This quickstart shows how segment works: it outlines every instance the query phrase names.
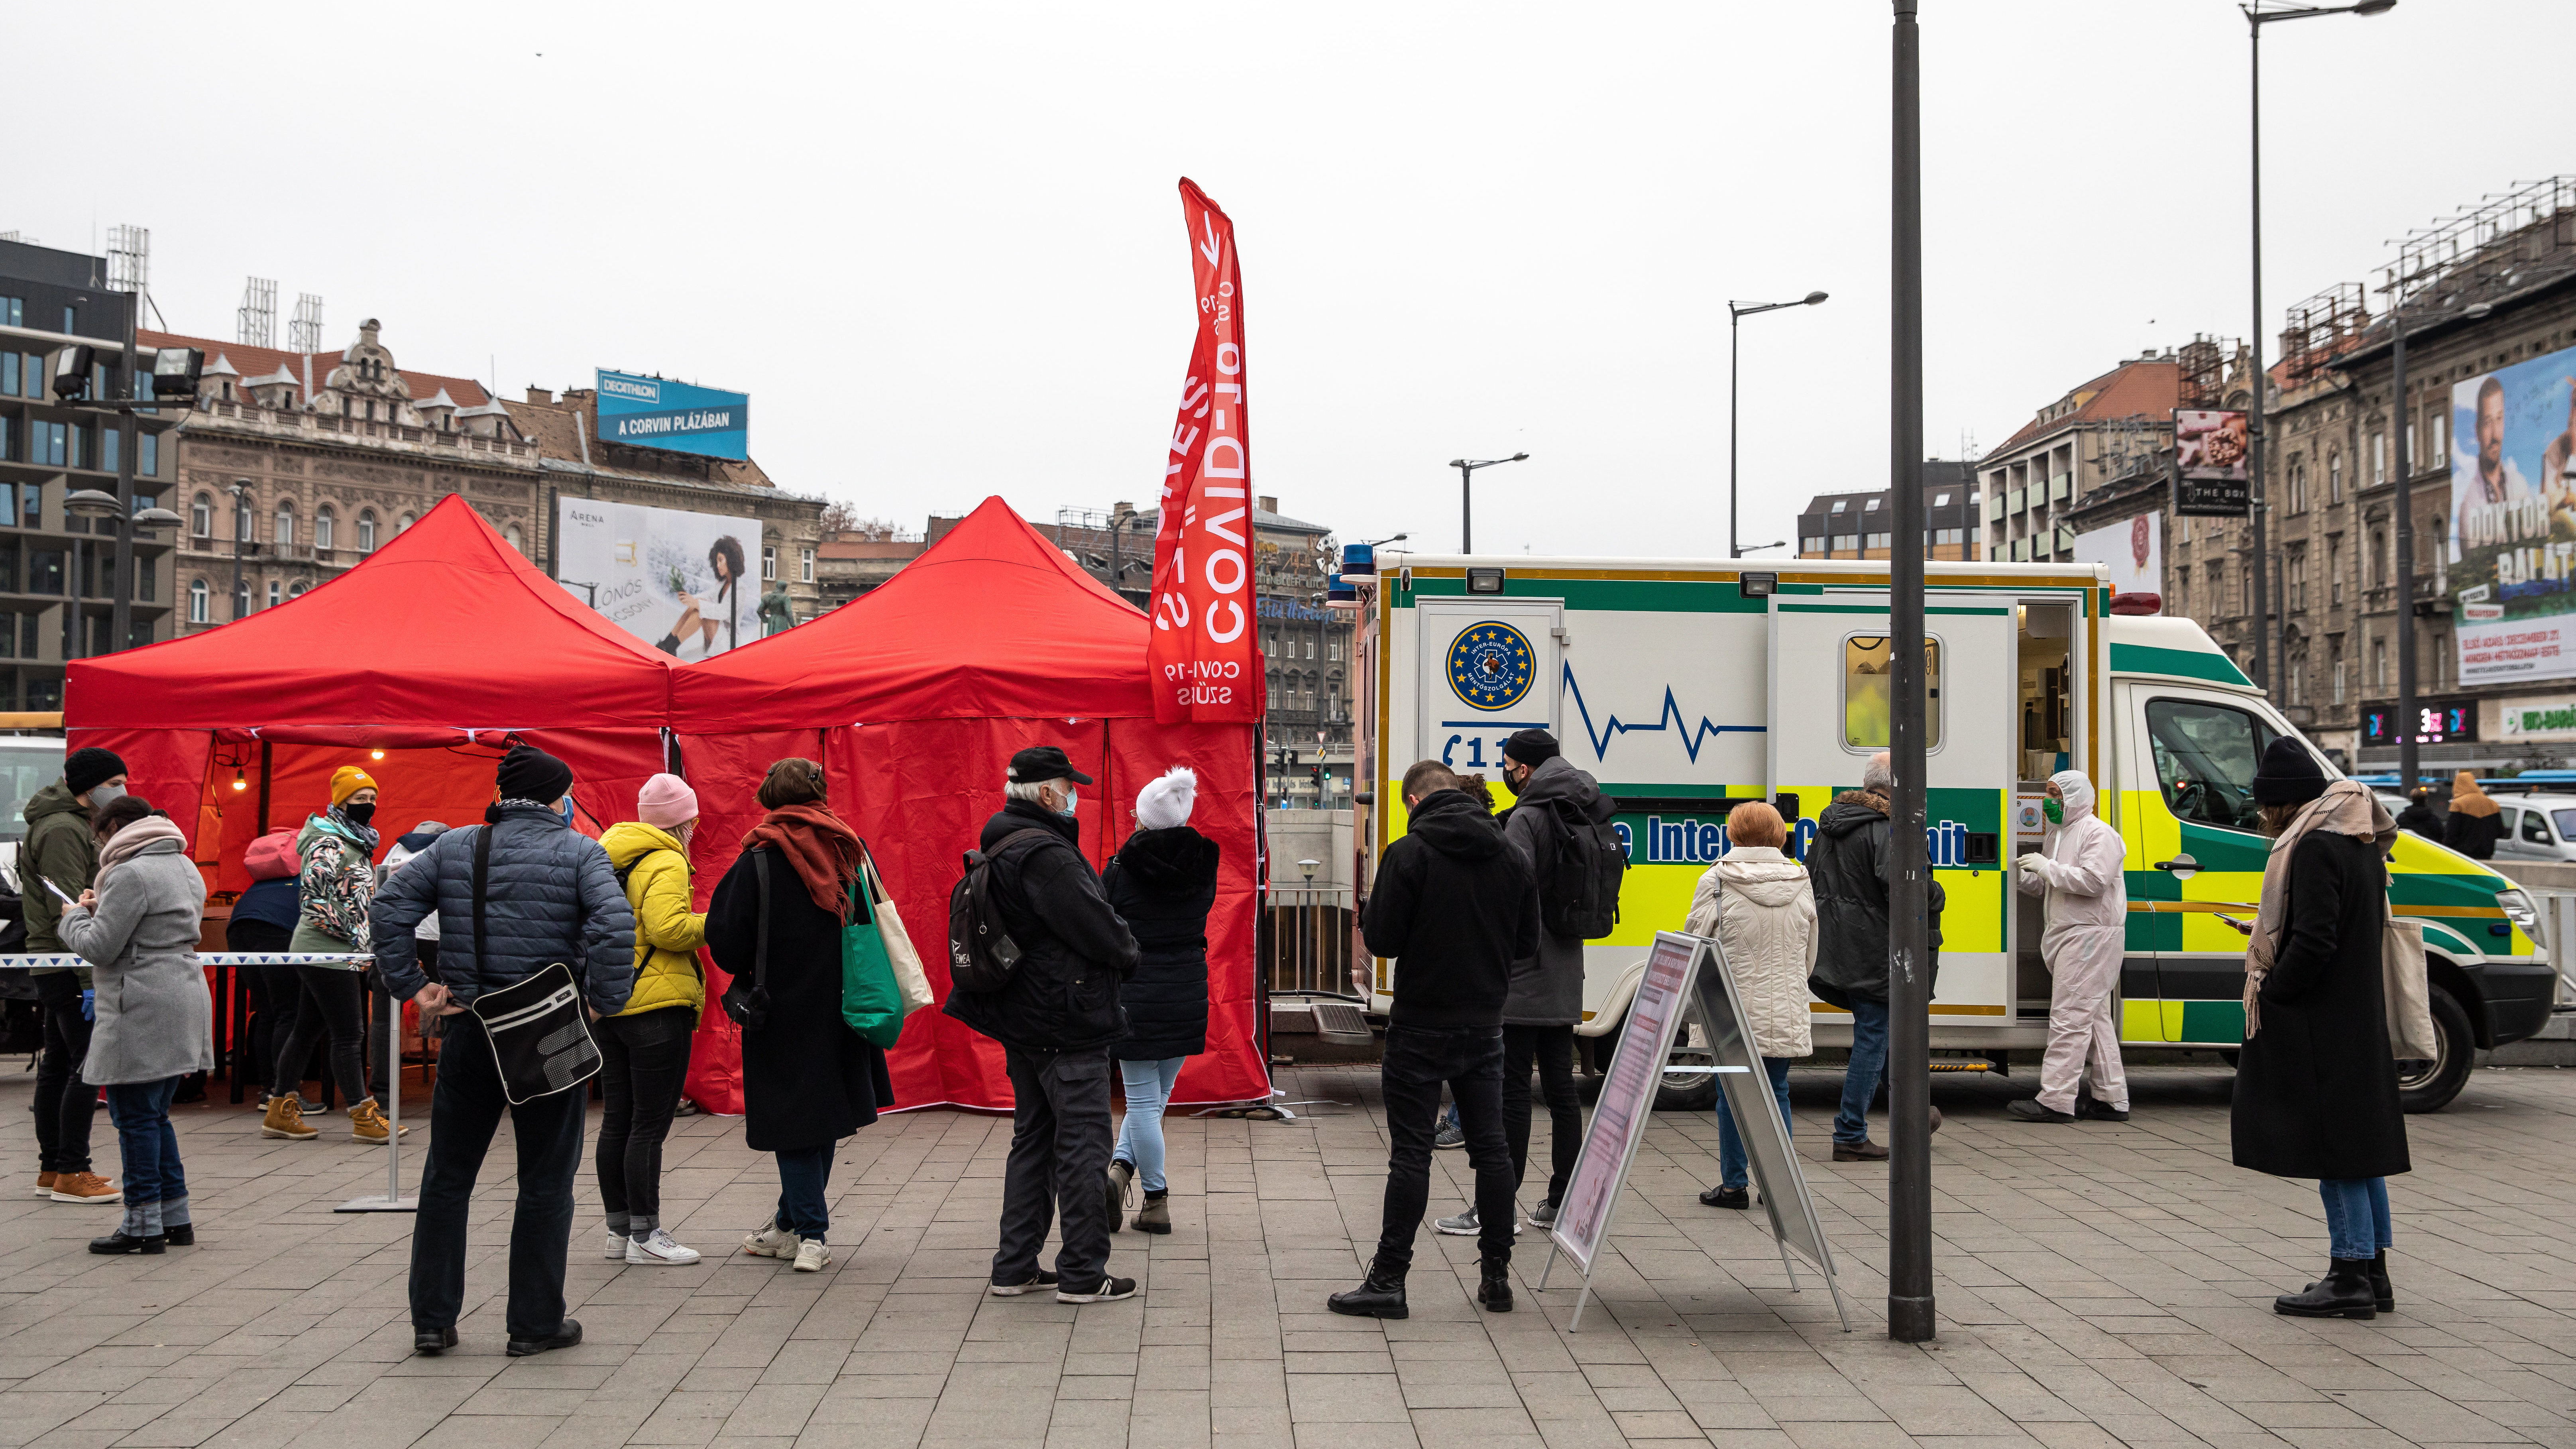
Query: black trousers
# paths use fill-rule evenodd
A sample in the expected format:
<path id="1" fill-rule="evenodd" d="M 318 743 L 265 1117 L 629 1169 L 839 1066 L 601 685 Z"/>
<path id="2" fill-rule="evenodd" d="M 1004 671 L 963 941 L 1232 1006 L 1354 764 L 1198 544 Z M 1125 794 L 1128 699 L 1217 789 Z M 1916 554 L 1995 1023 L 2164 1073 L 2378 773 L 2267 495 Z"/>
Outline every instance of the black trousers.
<path id="1" fill-rule="evenodd" d="M 1503 1030 L 1502 1112 L 1515 1189 L 1525 1181 L 1532 1122 L 1532 1073 L 1534 1064 L 1551 1121 L 1551 1169 L 1545 1198 L 1549 1203 L 1560 1203 L 1581 1147 L 1582 1115 L 1573 1074 L 1574 1027 L 1506 1025 Z"/>
<path id="2" fill-rule="evenodd" d="M 516 1203 L 510 1237 L 506 1326 L 512 1338 L 552 1336 L 562 1325 L 568 1240 L 574 1212 L 573 1186 L 581 1162 L 587 1091 L 581 1086 L 510 1106 L 482 1026 L 469 1013 L 447 1017 L 432 1108 L 430 1141 L 416 1218 L 408 1289 L 415 1329 L 454 1327 L 463 1301 L 468 1221 L 474 1184 L 503 1115 L 512 1121 L 516 1152 Z"/>
<path id="3" fill-rule="evenodd" d="M 81 1081 L 80 1072 L 91 1037 L 92 1023 L 82 1017 L 80 980 L 72 970 L 38 972 L 32 977 L 42 1012 L 43 1042 L 32 1106 L 42 1172 L 78 1173 L 91 1171 L 90 1142 L 98 1089 Z"/>
<path id="4" fill-rule="evenodd" d="M 259 1079 L 264 1087 L 272 1087 L 277 1057 L 300 1013 L 301 986 L 292 965 L 244 966 L 238 969 L 251 997 L 253 1020 L 245 1039 L 236 1046 L 231 1071 L 242 1071 L 243 1080 Z M 227 922 L 225 941 L 227 950 L 240 953 L 286 952 L 291 941 L 292 929 L 261 921 L 238 919 Z"/>
<path id="5" fill-rule="evenodd" d="M 993 1283 L 1023 1283 L 1034 1273 L 1051 1222 L 1060 1215 L 1062 1244 L 1055 1264 L 1063 1285 L 1086 1290 L 1106 1274 L 1111 1228 L 1105 1196 L 1106 1173 L 1112 1148 L 1109 1048 L 1077 1052 L 1051 1052 L 1006 1048 L 1006 1060 L 1015 1098 L 1013 1138 L 1007 1159 L 998 1245 L 992 1264 Z"/>
<path id="6" fill-rule="evenodd" d="M 299 1091 L 304 1068 L 318 1039 L 328 1033 L 329 1065 L 345 1108 L 367 1098 L 362 1017 L 363 972 L 316 965 L 293 966 L 296 973 L 300 1003 L 296 1022 L 279 1047 L 272 1084 L 274 1095 L 293 1095 Z"/>
<path id="7" fill-rule="evenodd" d="M 684 1004 L 629 1016 L 608 1017 L 595 1022 L 595 1035 L 603 1057 L 601 1076 L 606 1108 L 594 1159 L 603 1205 L 611 1219 L 627 1218 L 630 1236 L 644 1238 L 660 1225 L 658 1183 L 665 1144 L 689 1064 L 697 1012 Z"/>
<path id="8" fill-rule="evenodd" d="M 1504 1035 L 1499 1027 L 1426 1029 L 1391 1024 L 1386 1033 L 1381 1072 L 1385 1112 L 1392 1141 L 1375 1273 L 1382 1278 L 1402 1278 L 1410 1268 L 1415 1238 L 1427 1207 L 1430 1169 L 1441 1088 L 1444 1082 L 1458 1105 L 1468 1158 L 1474 1171 L 1481 1257 L 1496 1264 L 1509 1262 L 1517 1213 L 1510 1157 L 1503 1132 Z"/>

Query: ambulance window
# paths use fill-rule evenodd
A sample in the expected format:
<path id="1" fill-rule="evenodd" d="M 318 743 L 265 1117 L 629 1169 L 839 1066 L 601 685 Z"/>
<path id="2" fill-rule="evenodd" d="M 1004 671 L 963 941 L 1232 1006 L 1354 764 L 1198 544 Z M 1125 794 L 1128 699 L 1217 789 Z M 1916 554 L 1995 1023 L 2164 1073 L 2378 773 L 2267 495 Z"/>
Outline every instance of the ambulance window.
<path id="1" fill-rule="evenodd" d="M 2260 811 L 2250 789 L 2262 753 L 2277 733 L 2249 711 L 2211 703 L 2161 698 L 2147 704 L 2148 733 L 2159 783 L 2169 809 L 2180 820 L 2238 830 L 2256 829 Z"/>
<path id="2" fill-rule="evenodd" d="M 1890 747 L 1891 641 L 1887 636 L 1853 636 L 1845 640 L 1843 718 L 1844 747 L 1855 752 L 1870 752 Z M 1925 640 L 1925 664 L 1927 703 L 1926 750 L 1937 749 L 1941 740 L 1940 642 L 1936 639 Z"/>
<path id="3" fill-rule="evenodd" d="M 2554 844 L 2543 812 L 2536 810 L 2526 810 L 2522 815 L 2521 838 L 2525 841 L 2542 844 Z"/>

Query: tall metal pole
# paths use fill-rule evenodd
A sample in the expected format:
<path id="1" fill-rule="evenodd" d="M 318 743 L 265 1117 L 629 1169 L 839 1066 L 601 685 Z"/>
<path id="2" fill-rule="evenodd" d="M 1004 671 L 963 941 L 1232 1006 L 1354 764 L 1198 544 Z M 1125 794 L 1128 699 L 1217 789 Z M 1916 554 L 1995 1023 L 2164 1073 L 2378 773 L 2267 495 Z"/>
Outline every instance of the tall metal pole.
<path id="1" fill-rule="evenodd" d="M 233 587 L 232 616 L 237 622 L 249 612 L 247 596 L 244 591 L 243 566 L 244 541 L 249 530 L 247 514 L 247 479 L 237 479 L 230 492 L 232 503 L 232 526 L 235 534 L 233 553 Z"/>
<path id="2" fill-rule="evenodd" d="M 1730 300 L 1730 410 L 1729 441 L 1729 558 L 1740 558 L 1738 524 L 1738 469 L 1737 465 L 1738 405 L 1740 362 L 1740 312 Z"/>
<path id="3" fill-rule="evenodd" d="M 110 652 L 126 649 L 131 643 L 131 603 L 134 596 L 133 490 L 139 433 L 138 415 L 133 408 L 123 410 L 116 488 L 118 511 L 110 525 L 115 539 L 112 559 Z M 125 332 L 122 361 L 128 400 L 136 400 L 139 394 L 136 331 L 144 295 L 139 291 L 130 294 L 128 325 Z"/>
<path id="4" fill-rule="evenodd" d="M 1923 1342 L 1934 1338 L 1936 1323 L 1931 1254 L 1929 1116 L 1926 783 L 1926 711 L 1922 456 L 1923 414 L 1922 259 L 1919 54 L 1916 0 L 1894 0 L 1891 395 L 1891 482 L 1896 537 L 1891 552 L 1891 753 L 1895 784 L 1890 846 L 1889 915 L 1889 1055 L 1890 1128 L 1888 1333 L 1897 1342 Z"/>
<path id="5" fill-rule="evenodd" d="M 2396 470 L 2395 485 L 2398 658 L 2399 794 L 2408 795 L 2418 786 L 2418 720 L 2416 698 L 2416 632 L 2413 592 L 2414 533 L 2411 503 L 2412 458 L 2409 449 L 2410 406 L 2407 391 L 2402 285 L 2391 297 L 2394 434 Z"/>
<path id="6" fill-rule="evenodd" d="M 2267 489 L 2264 470 L 2266 430 L 2264 416 L 2265 389 L 2262 286 L 2259 44 L 2261 19 L 2248 9 L 2252 64 L 2251 106 L 2252 328 L 2249 337 L 2250 356 L 2248 446 L 2252 555 L 2250 559 L 2254 640 L 2254 682 L 2267 691 L 2275 691 L 2270 664 L 2269 552 L 2266 540 Z"/>
<path id="7" fill-rule="evenodd" d="M 1462 490 L 1462 537 L 1461 554 L 1472 554 L 1472 516 L 1471 491 L 1473 466 L 1462 462 L 1460 466 Z"/>

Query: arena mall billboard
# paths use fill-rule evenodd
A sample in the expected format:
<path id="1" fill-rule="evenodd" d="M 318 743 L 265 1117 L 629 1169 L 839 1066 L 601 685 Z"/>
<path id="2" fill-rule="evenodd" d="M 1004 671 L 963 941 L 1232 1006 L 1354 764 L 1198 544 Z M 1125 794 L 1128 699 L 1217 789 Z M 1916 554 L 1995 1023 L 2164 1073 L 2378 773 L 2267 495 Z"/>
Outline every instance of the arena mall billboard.
<path id="1" fill-rule="evenodd" d="M 558 579 L 573 595 L 637 638 L 683 661 L 707 658 L 760 636 L 756 582 L 747 575 L 747 559 L 756 554 L 761 538 L 759 521 L 565 496 L 558 501 Z"/>
<path id="2" fill-rule="evenodd" d="M 597 411 L 599 435 L 604 441 L 737 460 L 747 459 L 747 396 L 654 377 L 627 374 L 597 370 Z"/>
<path id="3" fill-rule="evenodd" d="M 2462 381 L 2453 387 L 2448 574 L 2456 603 L 2459 682 L 2464 685 L 2576 677 L 2576 480 L 2570 474 L 2576 419 L 2576 349 L 2567 349 Z"/>

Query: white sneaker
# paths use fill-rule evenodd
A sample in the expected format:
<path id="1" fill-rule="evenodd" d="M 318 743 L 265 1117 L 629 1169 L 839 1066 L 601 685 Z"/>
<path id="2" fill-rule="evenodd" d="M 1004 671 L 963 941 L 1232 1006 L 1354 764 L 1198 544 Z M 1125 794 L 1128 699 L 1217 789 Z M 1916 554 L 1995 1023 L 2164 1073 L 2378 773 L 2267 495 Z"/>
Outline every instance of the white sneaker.
<path id="1" fill-rule="evenodd" d="M 656 1227 L 645 1240 L 628 1239 L 623 1261 L 632 1265 L 683 1265 L 698 1262 L 701 1256 L 697 1251 L 678 1243 L 663 1229 Z"/>
<path id="2" fill-rule="evenodd" d="M 799 1241 L 796 1235 L 776 1225 L 775 1221 L 743 1239 L 742 1249 L 746 1254 L 776 1258 L 792 1258 L 798 1253 Z"/>
<path id="3" fill-rule="evenodd" d="M 794 1257 L 793 1270 L 799 1272 L 819 1272 L 831 1262 L 831 1255 L 826 1242 L 820 1239 L 801 1239 L 798 1244 Z"/>
<path id="4" fill-rule="evenodd" d="M 1461 1236 L 1478 1236 L 1481 1231 L 1480 1217 L 1476 1209 L 1471 1207 L 1464 1212 L 1454 1216 L 1435 1220 L 1434 1227 L 1442 1234 Z M 1513 1226 L 1513 1236 L 1518 1237 L 1522 1231 L 1522 1224 L 1516 1220 Z"/>
<path id="5" fill-rule="evenodd" d="M 631 1240 L 626 1234 L 612 1231 L 606 1234 L 602 1255 L 605 1260 L 620 1262 L 626 1261 L 628 1257 L 628 1246 Z"/>

